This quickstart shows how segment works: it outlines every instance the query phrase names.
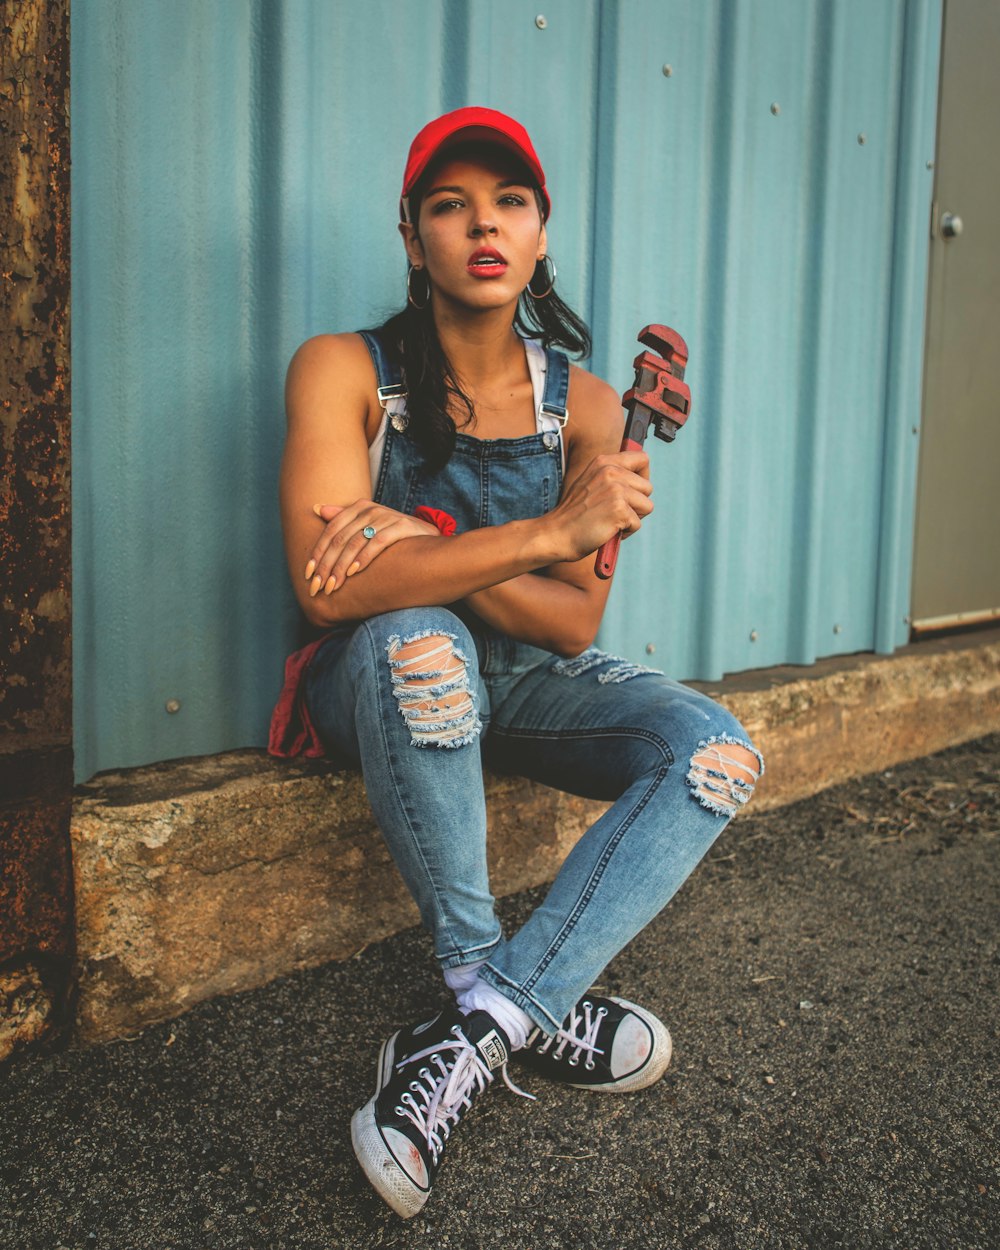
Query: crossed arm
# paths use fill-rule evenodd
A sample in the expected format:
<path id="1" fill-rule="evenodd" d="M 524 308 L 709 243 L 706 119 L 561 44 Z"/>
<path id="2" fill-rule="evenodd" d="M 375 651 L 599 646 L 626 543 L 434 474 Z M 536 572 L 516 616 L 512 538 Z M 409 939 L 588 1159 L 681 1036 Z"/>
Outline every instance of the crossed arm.
<path id="1" fill-rule="evenodd" d="M 610 586 L 593 573 L 593 551 L 616 531 L 633 532 L 652 508 L 645 453 L 617 453 L 621 429 L 620 405 L 611 388 L 579 369 L 572 370 L 569 400 L 572 417 L 565 486 L 558 507 L 542 518 L 516 521 L 443 539 L 429 524 L 372 503 L 367 448 L 382 413 L 373 402 L 376 381 L 367 351 L 357 335 L 322 336 L 303 345 L 290 365 L 286 393 L 288 432 L 281 476 L 281 505 L 287 557 L 294 591 L 310 622 L 320 626 L 365 618 L 402 607 L 467 602 L 485 621 L 513 637 L 565 655 L 576 655 L 593 642 Z M 366 540 L 361 531 L 371 523 L 377 536 Z"/>

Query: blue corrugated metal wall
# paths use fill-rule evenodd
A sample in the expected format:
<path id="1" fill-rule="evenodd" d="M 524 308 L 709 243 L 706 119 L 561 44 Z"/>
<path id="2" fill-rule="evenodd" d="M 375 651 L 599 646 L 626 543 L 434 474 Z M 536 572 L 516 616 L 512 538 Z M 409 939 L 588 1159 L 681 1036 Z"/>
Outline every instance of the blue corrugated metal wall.
<path id="1" fill-rule="evenodd" d="M 281 387 L 288 357 L 308 334 L 372 323 L 403 301 L 404 258 L 395 233 L 395 204 L 406 145 L 423 120 L 466 102 L 512 111 L 530 128 L 548 172 L 555 208 L 549 235 L 564 294 L 592 320 L 596 370 L 621 388 L 630 381 L 635 332 L 649 320 L 672 323 L 689 339 L 694 415 L 674 447 L 653 446 L 657 511 L 640 537 L 626 544 L 601 641 L 688 678 L 857 650 L 888 650 L 905 641 L 940 16 L 941 0 L 619 0 L 505 0 L 503 6 L 480 0 L 74 0 L 72 33 L 73 153 L 74 626 L 78 773 L 259 743 L 296 625 L 280 547 L 275 491 L 283 431 Z"/>

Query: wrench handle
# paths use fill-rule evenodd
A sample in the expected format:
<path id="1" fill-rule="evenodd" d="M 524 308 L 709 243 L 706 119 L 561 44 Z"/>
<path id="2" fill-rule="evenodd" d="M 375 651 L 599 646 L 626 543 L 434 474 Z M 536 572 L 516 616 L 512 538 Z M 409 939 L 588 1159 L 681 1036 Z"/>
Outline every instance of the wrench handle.
<path id="1" fill-rule="evenodd" d="M 598 549 L 595 559 L 595 573 L 599 579 L 605 580 L 610 579 L 615 570 L 622 537 L 621 532 L 617 532 Z M 642 450 L 642 444 L 625 435 L 619 451 L 633 451 Z"/>

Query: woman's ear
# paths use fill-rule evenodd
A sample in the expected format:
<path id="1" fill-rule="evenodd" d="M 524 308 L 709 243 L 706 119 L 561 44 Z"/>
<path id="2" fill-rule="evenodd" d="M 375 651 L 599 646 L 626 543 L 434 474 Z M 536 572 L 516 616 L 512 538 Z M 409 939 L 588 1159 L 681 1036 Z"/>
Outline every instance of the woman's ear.
<path id="1" fill-rule="evenodd" d="M 540 231 L 537 256 L 536 260 L 542 260 L 547 254 L 547 237 L 545 225 L 543 224 Z"/>
<path id="2" fill-rule="evenodd" d="M 398 226 L 410 264 L 420 268 L 424 263 L 424 256 L 422 246 L 414 224 L 409 222 L 400 222 Z"/>

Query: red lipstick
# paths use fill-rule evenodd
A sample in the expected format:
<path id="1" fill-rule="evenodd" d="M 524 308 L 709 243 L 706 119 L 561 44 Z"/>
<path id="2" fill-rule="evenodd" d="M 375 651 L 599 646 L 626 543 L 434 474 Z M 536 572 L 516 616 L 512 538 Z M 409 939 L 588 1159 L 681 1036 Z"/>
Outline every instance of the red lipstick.
<path id="1" fill-rule="evenodd" d="M 467 272 L 474 277 L 487 279 L 499 277 L 506 273 L 508 266 L 506 260 L 498 250 L 490 247 L 483 247 L 475 250 L 469 258 L 467 265 Z"/>

